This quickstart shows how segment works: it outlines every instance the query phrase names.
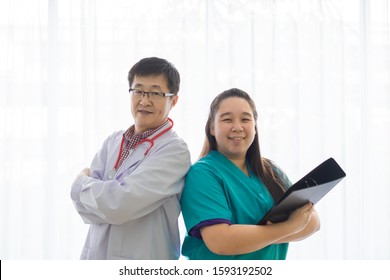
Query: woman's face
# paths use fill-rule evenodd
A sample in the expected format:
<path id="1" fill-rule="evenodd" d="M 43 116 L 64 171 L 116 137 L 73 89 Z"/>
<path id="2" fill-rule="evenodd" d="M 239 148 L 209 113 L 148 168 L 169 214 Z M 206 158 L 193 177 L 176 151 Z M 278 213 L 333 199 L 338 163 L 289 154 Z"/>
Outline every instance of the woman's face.
<path id="1" fill-rule="evenodd" d="M 246 153 L 253 141 L 256 133 L 255 126 L 256 122 L 254 118 L 253 112 L 249 104 L 245 99 L 238 97 L 229 97 L 221 102 L 218 111 L 216 112 L 210 132 L 216 139 L 218 151 L 231 160 L 245 159 Z"/>

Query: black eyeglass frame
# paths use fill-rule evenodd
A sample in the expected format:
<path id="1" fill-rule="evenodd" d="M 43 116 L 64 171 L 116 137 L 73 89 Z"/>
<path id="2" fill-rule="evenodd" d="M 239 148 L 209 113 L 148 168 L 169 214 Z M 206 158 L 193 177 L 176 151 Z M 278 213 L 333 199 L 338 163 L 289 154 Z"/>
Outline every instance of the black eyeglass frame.
<path id="1" fill-rule="evenodd" d="M 150 96 L 158 97 L 162 98 L 166 97 L 170 97 L 175 95 L 177 95 L 173 93 L 155 92 L 149 92 L 137 89 L 130 88 L 129 91 L 129 93 L 136 94 L 136 95 L 140 95 L 140 97 L 144 97 L 146 93 L 150 99 Z"/>

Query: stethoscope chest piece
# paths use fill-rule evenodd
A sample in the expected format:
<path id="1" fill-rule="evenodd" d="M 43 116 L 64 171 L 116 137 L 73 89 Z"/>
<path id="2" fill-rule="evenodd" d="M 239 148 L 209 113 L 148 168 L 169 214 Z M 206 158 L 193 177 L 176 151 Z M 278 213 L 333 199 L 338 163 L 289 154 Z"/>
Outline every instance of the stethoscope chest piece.
<path id="1" fill-rule="evenodd" d="M 110 180 L 114 179 L 116 172 L 116 170 L 113 170 L 109 171 L 108 175 L 108 179 Z"/>

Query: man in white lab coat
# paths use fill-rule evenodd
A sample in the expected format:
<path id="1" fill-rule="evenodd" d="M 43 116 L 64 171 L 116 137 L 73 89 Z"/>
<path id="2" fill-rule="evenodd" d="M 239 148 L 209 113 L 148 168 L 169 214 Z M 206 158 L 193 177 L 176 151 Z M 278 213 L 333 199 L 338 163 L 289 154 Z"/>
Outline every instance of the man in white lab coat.
<path id="1" fill-rule="evenodd" d="M 131 111 L 135 122 L 127 130 L 115 132 L 105 140 L 102 147 L 95 156 L 89 168 L 85 168 L 77 177 L 71 188 L 71 197 L 78 212 L 85 223 L 90 224 L 88 235 L 80 259 L 178 259 L 180 255 L 180 239 L 178 225 L 178 217 L 180 213 L 180 205 L 179 201 L 184 182 L 184 178 L 191 164 L 189 151 L 185 142 L 172 130 L 173 122 L 167 115 L 177 102 L 180 83 L 180 76 L 176 68 L 164 59 L 151 57 L 142 59 L 130 69 L 128 77 L 131 100 Z"/>

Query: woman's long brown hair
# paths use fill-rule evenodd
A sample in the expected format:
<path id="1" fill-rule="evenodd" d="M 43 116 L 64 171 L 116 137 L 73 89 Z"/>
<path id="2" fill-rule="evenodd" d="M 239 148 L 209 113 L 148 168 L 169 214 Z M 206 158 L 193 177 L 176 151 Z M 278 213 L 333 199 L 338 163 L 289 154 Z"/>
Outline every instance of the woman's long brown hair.
<path id="1" fill-rule="evenodd" d="M 246 159 L 248 162 L 254 173 L 265 185 L 275 201 L 285 192 L 287 182 L 283 181 L 282 177 L 275 171 L 276 167 L 271 160 L 261 157 L 257 125 L 258 115 L 254 101 L 251 98 L 246 92 L 236 88 L 232 88 L 221 93 L 213 100 L 210 106 L 210 113 L 205 127 L 206 139 L 201 153 L 200 158 L 205 156 L 212 150 L 217 150 L 217 143 L 215 137 L 211 133 L 211 128 L 214 124 L 214 119 L 222 101 L 231 97 L 237 97 L 245 99 L 249 104 L 253 112 L 256 124 L 255 127 L 255 137 L 246 154 Z"/>

